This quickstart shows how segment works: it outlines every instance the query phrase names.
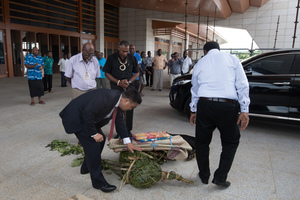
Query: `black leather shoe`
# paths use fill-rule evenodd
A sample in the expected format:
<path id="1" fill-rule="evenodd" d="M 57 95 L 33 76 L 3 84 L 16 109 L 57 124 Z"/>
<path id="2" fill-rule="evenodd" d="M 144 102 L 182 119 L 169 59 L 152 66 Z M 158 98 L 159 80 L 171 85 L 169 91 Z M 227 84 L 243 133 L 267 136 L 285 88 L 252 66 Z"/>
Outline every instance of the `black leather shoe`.
<path id="1" fill-rule="evenodd" d="M 87 174 L 90 172 L 88 171 L 90 170 L 86 169 L 81 168 L 80 171 L 80 172 L 82 175 Z"/>
<path id="2" fill-rule="evenodd" d="M 227 188 L 232 184 L 228 181 L 220 182 L 216 180 L 212 180 L 212 183 L 216 184 L 218 186 L 225 187 L 223 188 Z"/>
<path id="3" fill-rule="evenodd" d="M 204 184 L 208 184 L 208 178 L 206 179 L 207 178 L 202 178 L 200 174 L 201 173 L 198 173 L 199 177 L 200 178 L 202 183 Z"/>
<path id="4" fill-rule="evenodd" d="M 100 186 L 98 187 L 92 186 L 96 189 L 99 189 L 104 192 L 110 192 L 114 191 L 117 187 L 113 185 L 108 184 L 104 186 Z"/>

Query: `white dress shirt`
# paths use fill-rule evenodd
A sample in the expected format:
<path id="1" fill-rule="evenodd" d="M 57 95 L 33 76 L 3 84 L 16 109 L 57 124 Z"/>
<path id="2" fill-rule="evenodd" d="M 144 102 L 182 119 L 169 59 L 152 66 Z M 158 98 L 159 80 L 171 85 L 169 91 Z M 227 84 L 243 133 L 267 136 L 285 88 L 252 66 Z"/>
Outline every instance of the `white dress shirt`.
<path id="1" fill-rule="evenodd" d="M 108 115 L 103 118 L 110 118 L 113 114 L 113 110 L 114 112 L 115 108 L 119 107 L 120 99 L 121 101 L 121 95 L 117 103 Z M 127 138 L 123 138 L 123 144 L 131 143 L 131 141 L 129 137 L 125 137 Z M 97 134 L 90 136 L 92 137 L 96 136 L 98 133 Z"/>
<path id="2" fill-rule="evenodd" d="M 182 72 L 185 74 L 189 72 L 189 69 L 192 64 L 192 61 L 190 57 L 189 59 L 188 55 L 185 59 L 183 58 L 181 58 L 185 61 L 183 61 Z"/>
<path id="3" fill-rule="evenodd" d="M 65 67 L 69 59 L 67 59 L 61 58 L 59 61 L 58 65 L 59 65 L 60 72 L 65 72 Z"/>
<path id="4" fill-rule="evenodd" d="M 249 93 L 249 86 L 248 81 L 243 69 L 242 65 L 237 57 L 227 53 L 221 52 L 217 49 L 212 49 L 202 58 L 200 59 L 194 67 L 193 72 L 191 83 L 192 83 L 191 93 L 192 97 L 190 105 L 191 112 L 197 112 L 197 104 L 200 97 L 217 98 L 225 98 L 234 100 L 238 100 L 240 104 L 241 112 L 249 113 L 249 106 L 250 102 Z"/>
<path id="5" fill-rule="evenodd" d="M 65 67 L 65 76 L 69 78 L 71 78 L 71 84 L 72 88 L 76 88 L 80 90 L 85 91 L 96 88 L 96 78 L 101 76 L 100 75 L 100 68 L 98 60 L 93 56 L 91 60 L 86 63 L 83 59 L 82 52 L 71 57 L 67 63 Z"/>

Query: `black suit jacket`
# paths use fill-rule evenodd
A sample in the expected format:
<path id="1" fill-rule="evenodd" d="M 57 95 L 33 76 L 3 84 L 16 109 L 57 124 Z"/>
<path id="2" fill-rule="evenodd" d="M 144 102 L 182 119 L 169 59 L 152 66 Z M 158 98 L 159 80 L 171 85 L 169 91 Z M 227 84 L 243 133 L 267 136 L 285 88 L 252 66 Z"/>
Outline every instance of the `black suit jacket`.
<path id="1" fill-rule="evenodd" d="M 107 89 L 96 89 L 81 95 L 70 102 L 58 115 L 62 118 L 62 122 L 66 132 L 69 134 L 78 132 L 86 129 L 88 134 L 92 136 L 97 133 L 103 133 L 100 128 L 106 125 L 112 119 L 112 115 L 108 118 L 104 118 L 112 111 L 119 100 L 122 93 L 120 91 Z M 123 138 L 128 137 L 128 132 L 123 119 L 123 112 L 119 107 L 118 110 L 115 122 L 116 130 L 122 139 Z"/>

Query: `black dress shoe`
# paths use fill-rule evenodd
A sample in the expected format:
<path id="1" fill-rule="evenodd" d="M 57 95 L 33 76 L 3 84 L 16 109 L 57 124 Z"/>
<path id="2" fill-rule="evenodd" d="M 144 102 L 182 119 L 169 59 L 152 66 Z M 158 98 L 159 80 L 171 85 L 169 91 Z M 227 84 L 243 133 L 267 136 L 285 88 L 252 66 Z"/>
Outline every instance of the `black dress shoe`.
<path id="1" fill-rule="evenodd" d="M 108 184 L 104 186 L 95 186 L 97 187 L 93 186 L 95 189 L 99 189 L 104 192 L 109 192 L 114 191 L 117 187 L 113 185 Z"/>
<path id="2" fill-rule="evenodd" d="M 82 168 L 81 167 L 80 172 L 82 175 L 90 173 L 89 172 L 89 170 L 87 169 Z"/>
<path id="3" fill-rule="evenodd" d="M 208 184 L 208 178 L 201 177 L 200 173 L 197 175 L 199 175 L 199 179 L 200 178 L 202 183 L 204 184 Z"/>
<path id="4" fill-rule="evenodd" d="M 228 181 L 220 182 L 216 180 L 212 180 L 212 183 L 216 184 L 218 186 L 225 187 L 223 188 L 227 188 L 232 184 Z"/>

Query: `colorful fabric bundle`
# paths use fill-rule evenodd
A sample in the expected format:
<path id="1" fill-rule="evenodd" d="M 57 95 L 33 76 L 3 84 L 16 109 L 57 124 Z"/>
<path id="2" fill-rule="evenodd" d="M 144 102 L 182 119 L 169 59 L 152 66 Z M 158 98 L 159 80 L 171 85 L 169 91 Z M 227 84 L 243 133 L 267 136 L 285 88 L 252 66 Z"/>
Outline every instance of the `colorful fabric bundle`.
<path id="1" fill-rule="evenodd" d="M 136 140 L 144 142 L 147 141 L 155 140 L 168 139 L 173 137 L 166 132 L 162 131 L 159 132 L 153 132 L 141 133 L 133 134 L 133 136 Z"/>

